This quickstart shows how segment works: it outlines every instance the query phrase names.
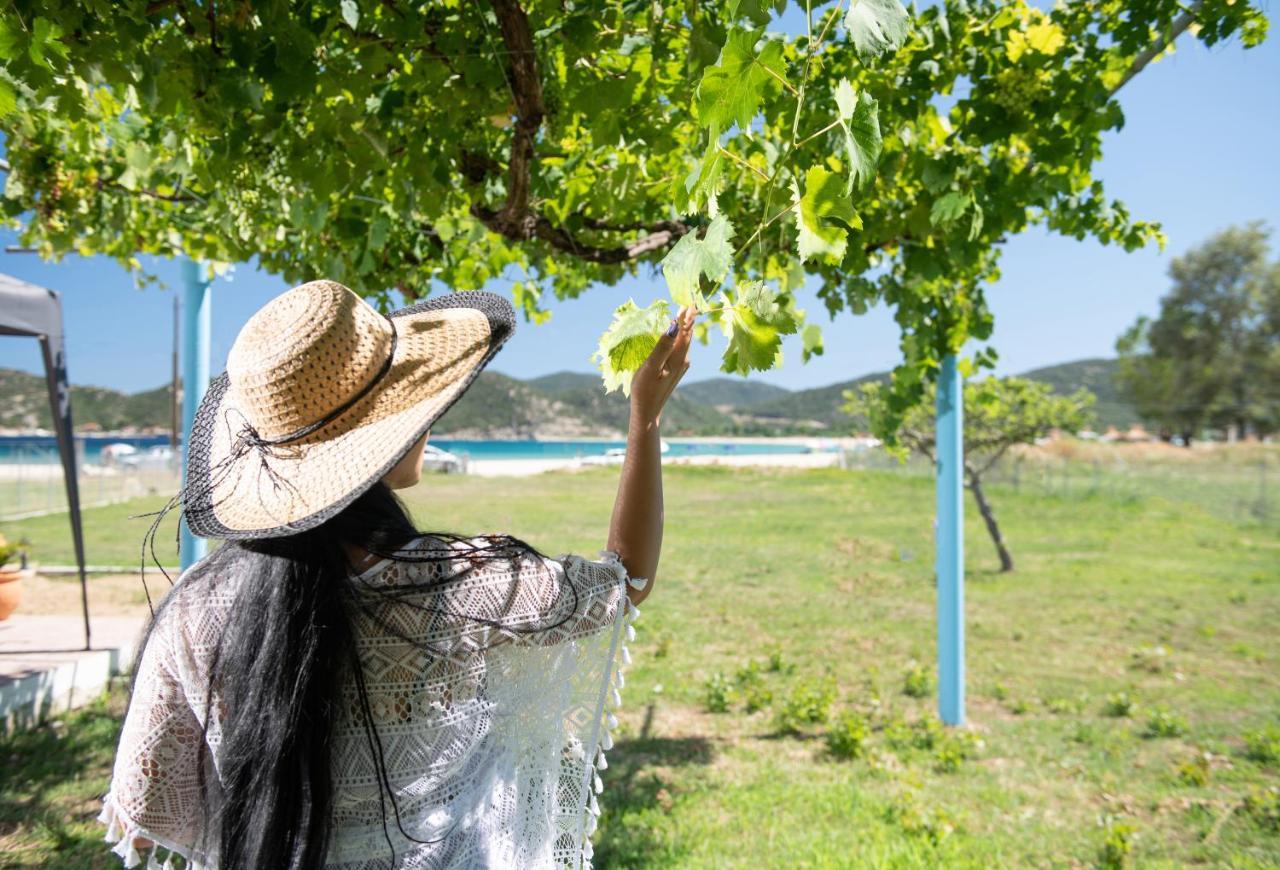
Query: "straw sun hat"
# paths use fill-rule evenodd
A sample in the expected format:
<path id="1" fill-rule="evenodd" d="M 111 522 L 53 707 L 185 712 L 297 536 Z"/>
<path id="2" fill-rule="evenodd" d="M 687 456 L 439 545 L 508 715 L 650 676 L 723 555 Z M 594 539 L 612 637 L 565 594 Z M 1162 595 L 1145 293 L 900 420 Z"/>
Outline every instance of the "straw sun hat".
<path id="1" fill-rule="evenodd" d="M 212 382 L 198 409 L 192 429 L 182 510 L 193 533 L 200 536 L 235 539 L 284 536 L 313 528 L 334 515 L 386 474 L 465 390 L 514 330 L 514 311 L 507 300 L 484 291 L 452 293 L 382 315 L 349 288 L 322 279 L 298 286 L 273 299 L 246 322 L 228 356 L 227 371 Z"/>

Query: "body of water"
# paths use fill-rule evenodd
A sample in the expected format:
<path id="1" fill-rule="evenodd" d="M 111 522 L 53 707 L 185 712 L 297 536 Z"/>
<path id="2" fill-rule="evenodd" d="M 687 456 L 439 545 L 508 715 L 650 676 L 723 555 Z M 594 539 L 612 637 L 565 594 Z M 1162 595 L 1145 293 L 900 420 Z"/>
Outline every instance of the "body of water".
<path id="1" fill-rule="evenodd" d="M 526 440 L 464 440 L 443 438 L 431 438 L 429 443 L 443 450 L 475 459 L 492 460 L 517 459 L 556 459 L 603 455 L 607 450 L 626 447 L 625 441 L 593 440 L 540 441 Z M 665 439 L 669 447 L 666 456 L 803 454 L 823 449 L 792 442 L 758 443 L 703 441 L 695 442 Z M 0 464 L 58 462 L 56 438 L 36 436 L 0 436 Z M 84 462 L 97 464 L 100 460 L 102 448 L 109 444 L 126 443 L 141 450 L 170 443 L 167 436 L 129 437 L 107 436 L 76 436 L 77 450 Z"/>

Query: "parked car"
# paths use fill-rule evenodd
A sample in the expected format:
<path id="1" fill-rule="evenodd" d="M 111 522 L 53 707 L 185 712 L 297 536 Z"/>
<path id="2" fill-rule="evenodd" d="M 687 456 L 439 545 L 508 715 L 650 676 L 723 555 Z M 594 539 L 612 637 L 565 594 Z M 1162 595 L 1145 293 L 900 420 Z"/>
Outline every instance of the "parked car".
<path id="1" fill-rule="evenodd" d="M 166 445 L 157 445 L 142 451 L 117 456 L 115 461 L 121 468 L 132 469 L 156 469 L 172 467 L 176 460 L 175 450 Z"/>
<path id="2" fill-rule="evenodd" d="M 445 473 L 462 473 L 466 471 L 466 464 L 465 460 L 454 454 L 427 443 L 424 447 L 423 460 L 423 471 L 435 471 Z"/>

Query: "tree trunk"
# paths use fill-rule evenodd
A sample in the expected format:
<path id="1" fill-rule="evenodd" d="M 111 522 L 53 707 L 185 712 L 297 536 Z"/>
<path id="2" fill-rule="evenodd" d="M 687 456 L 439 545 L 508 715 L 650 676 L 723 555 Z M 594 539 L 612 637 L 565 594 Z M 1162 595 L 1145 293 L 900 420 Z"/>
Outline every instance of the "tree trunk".
<path id="1" fill-rule="evenodd" d="M 972 490 L 979 509 L 999 556 L 1002 572 L 1013 571 L 1014 565 L 1011 555 L 1006 546 L 996 520 L 989 504 L 986 499 L 978 476 L 971 473 L 968 476 L 968 486 Z"/>

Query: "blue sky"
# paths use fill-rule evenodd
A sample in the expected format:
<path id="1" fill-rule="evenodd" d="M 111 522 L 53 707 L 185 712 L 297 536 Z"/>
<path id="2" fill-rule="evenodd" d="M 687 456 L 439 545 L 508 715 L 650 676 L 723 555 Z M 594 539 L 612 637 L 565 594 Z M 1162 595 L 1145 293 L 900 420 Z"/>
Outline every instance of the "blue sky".
<path id="1" fill-rule="evenodd" d="M 1139 314 L 1154 314 L 1167 285 L 1168 260 L 1227 225 L 1259 219 L 1280 228 L 1280 26 L 1273 17 L 1272 37 L 1259 48 L 1244 52 L 1236 43 L 1208 50 L 1184 36 L 1175 54 L 1148 68 L 1120 93 L 1127 124 L 1108 136 L 1096 173 L 1137 218 L 1162 221 L 1170 242 L 1163 254 L 1153 247 L 1136 253 L 1036 232 L 1013 238 L 1006 245 L 1000 282 L 988 288 L 1002 375 L 1086 357 L 1114 355 L 1114 340 Z M 162 288 L 135 289 L 131 276 L 108 259 L 70 257 L 54 265 L 29 254 L 2 254 L 0 271 L 62 292 L 72 383 L 102 385 L 131 392 L 159 386 L 169 378 L 173 292 Z M 551 321 L 541 326 L 523 323 L 491 368 L 523 379 L 562 370 L 589 371 L 589 357 L 615 306 L 631 296 L 643 305 L 666 292 L 659 274 L 592 290 L 579 299 L 553 304 Z M 845 313 L 832 323 L 814 298 L 807 308 L 825 330 L 826 354 L 802 366 L 798 346 L 787 345 L 782 369 L 752 377 L 790 388 L 819 386 L 890 368 L 898 359 L 896 327 L 886 309 L 855 318 Z M 213 287 L 212 371 L 219 372 L 240 325 L 262 304 L 289 287 L 282 280 L 240 264 L 231 280 L 219 279 Z M 0 367 L 41 370 L 35 341 L 10 339 L 0 342 Z M 689 380 L 717 376 L 720 351 L 714 340 L 709 348 L 695 348 Z M 177 264 L 160 260 L 153 268 L 172 288 L 179 285 Z M 14 234 L 3 231 L 0 241 L 10 245 Z M 1272 251 L 1280 254 L 1280 236 Z"/>

